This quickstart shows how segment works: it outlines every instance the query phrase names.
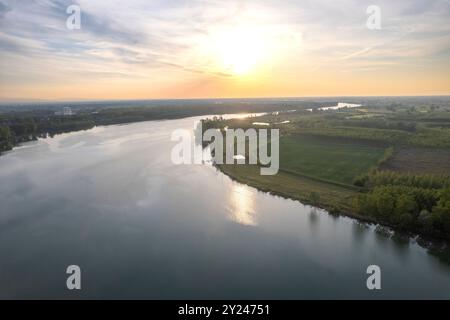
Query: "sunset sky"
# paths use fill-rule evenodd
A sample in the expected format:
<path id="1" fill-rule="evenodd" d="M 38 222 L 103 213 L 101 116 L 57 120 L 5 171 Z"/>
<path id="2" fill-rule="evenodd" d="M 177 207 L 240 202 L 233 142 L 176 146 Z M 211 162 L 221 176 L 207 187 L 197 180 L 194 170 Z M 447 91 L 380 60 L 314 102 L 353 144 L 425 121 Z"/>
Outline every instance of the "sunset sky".
<path id="1" fill-rule="evenodd" d="M 439 95 L 450 94 L 450 0 L 321 0 L 261 0 L 257 1 L 179 0 L 106 0 L 102 1 L 82 0 L 0 0 L 0 101 L 44 99 L 55 100 L 237 97 L 379 95 Z M 66 26 L 66 7 L 75 3 L 81 7 L 81 30 L 69 30 Z M 381 30 L 371 30 L 365 25 L 369 16 L 366 12 L 368 5 L 378 5 L 381 10 Z"/>

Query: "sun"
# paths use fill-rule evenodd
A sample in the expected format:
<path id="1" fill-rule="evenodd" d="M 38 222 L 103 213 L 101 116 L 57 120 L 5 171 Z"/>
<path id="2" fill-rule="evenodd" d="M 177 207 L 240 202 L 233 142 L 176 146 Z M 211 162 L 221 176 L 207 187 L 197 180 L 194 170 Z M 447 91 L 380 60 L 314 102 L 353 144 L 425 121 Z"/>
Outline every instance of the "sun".
<path id="1" fill-rule="evenodd" d="M 244 76 L 256 71 L 258 66 L 262 64 L 265 55 L 267 51 L 267 44 L 262 33 L 256 28 L 249 26 L 234 26 L 236 27 L 225 28 L 216 32 L 213 37 L 213 49 L 217 67 L 222 72 L 234 76 Z"/>
<path id="2" fill-rule="evenodd" d="M 229 31 L 229 33 L 224 35 L 223 39 L 221 39 L 221 58 L 223 66 L 227 72 L 236 75 L 243 75 L 248 74 L 253 70 L 261 60 L 263 53 L 263 42 L 260 35 L 259 35 L 254 31 L 248 28 L 240 28 Z"/>

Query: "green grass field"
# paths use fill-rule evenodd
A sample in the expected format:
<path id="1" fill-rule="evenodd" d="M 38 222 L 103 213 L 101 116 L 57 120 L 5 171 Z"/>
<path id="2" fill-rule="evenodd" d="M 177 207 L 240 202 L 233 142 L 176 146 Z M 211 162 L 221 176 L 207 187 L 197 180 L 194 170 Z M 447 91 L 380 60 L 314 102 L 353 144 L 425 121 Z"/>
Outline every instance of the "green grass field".
<path id="1" fill-rule="evenodd" d="M 286 172 L 299 174 L 326 181 L 344 184 L 351 185 L 355 177 L 368 171 L 371 167 L 376 166 L 384 154 L 385 148 L 378 146 L 373 146 L 354 141 L 342 141 L 320 137 L 304 136 L 298 135 L 296 136 L 285 136 L 280 139 L 280 169 Z"/>
<path id="2" fill-rule="evenodd" d="M 350 215 L 354 214 L 351 207 L 352 201 L 359 189 L 352 185 L 353 179 L 360 174 L 366 173 L 372 167 L 377 165 L 384 155 L 385 147 L 364 144 L 360 141 L 336 139 L 325 137 L 294 135 L 296 136 L 285 136 L 280 139 L 280 172 L 274 176 L 260 176 L 259 166 L 245 165 L 220 165 L 220 170 L 235 179 L 264 191 L 299 200 L 303 202 L 320 206 L 332 211 L 345 212 Z M 313 193 L 317 194 L 318 200 L 314 201 L 312 197 Z"/>

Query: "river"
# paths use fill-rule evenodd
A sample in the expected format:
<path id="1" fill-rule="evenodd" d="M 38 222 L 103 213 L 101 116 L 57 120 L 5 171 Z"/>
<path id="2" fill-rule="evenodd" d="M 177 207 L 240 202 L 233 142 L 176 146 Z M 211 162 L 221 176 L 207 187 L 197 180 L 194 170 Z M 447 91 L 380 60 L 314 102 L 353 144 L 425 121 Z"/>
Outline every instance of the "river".
<path id="1" fill-rule="evenodd" d="M 183 128 L 192 129 L 196 118 L 177 119 L 101 127 L 27 143 L 0 157 L 0 298 L 86 299 L 127 298 L 154 299 L 300 299 L 355 298 L 359 299 L 402 298 L 450 298 L 450 266 L 445 262 L 446 256 L 440 258 L 412 239 L 376 232 L 375 227 L 362 224 L 350 218 L 333 216 L 322 210 L 268 194 L 235 182 L 209 165 L 173 165 L 169 155 L 175 142 L 169 141 L 172 130 Z M 82 290 L 70 292 L 66 287 L 66 267 L 77 264 L 81 269 Z M 368 265 L 378 265 L 381 269 L 381 290 L 369 291 L 366 286 Z"/>

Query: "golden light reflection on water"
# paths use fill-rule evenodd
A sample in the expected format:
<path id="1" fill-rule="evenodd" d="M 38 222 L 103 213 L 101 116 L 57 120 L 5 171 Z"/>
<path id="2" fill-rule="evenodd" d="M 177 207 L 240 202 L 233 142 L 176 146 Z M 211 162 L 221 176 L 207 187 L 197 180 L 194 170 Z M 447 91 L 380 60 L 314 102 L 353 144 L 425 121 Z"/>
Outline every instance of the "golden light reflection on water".
<path id="1" fill-rule="evenodd" d="M 253 226 L 257 226 L 255 207 L 255 202 L 254 195 L 250 189 L 246 186 L 242 185 L 234 184 L 232 188 L 230 201 L 231 203 L 231 218 L 234 222 L 245 225 Z"/>

